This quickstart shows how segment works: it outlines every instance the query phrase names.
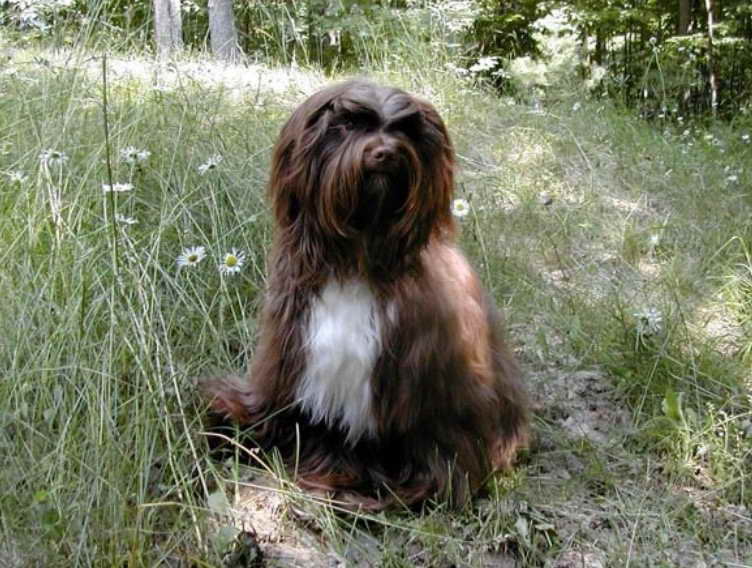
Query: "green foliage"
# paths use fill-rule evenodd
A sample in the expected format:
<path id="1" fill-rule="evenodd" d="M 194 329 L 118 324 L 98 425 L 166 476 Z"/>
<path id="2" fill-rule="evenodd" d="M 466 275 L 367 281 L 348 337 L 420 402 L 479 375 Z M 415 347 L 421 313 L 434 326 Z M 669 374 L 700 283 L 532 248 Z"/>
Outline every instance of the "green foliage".
<path id="1" fill-rule="evenodd" d="M 247 55 L 257 60 L 320 66 L 330 72 L 338 69 L 354 71 L 375 65 L 388 54 L 396 58 L 419 44 L 451 51 L 462 68 L 474 76 L 486 78 L 499 89 L 511 94 L 524 94 L 528 77 L 519 83 L 520 68 L 524 77 L 546 57 L 552 59 L 559 55 L 542 50 L 543 32 L 552 35 L 574 34 L 579 45 L 582 71 L 593 93 L 604 93 L 637 109 L 647 118 L 683 118 L 715 114 L 728 118 L 750 111 L 752 96 L 752 7 L 744 0 L 720 2 L 715 14 L 713 50 L 708 45 L 707 15 L 703 2 L 687 2 L 686 29 L 680 30 L 679 4 L 669 0 L 559 0 L 546 2 L 483 0 L 277 0 L 270 2 L 235 1 L 235 18 L 241 47 Z M 126 49 L 151 50 L 152 0 L 128 2 L 121 0 L 1 0 L 0 23 L 15 30 L 19 38 L 50 41 L 59 46 L 82 42 Z M 189 50 L 204 50 L 207 43 L 208 15 L 205 2 L 185 0 L 181 3 L 184 41 Z M 565 13 L 570 29 L 541 27 L 542 17 Z M 717 78 L 718 106 L 711 109 L 710 67 Z M 538 81 L 540 88 L 549 88 L 547 81 Z"/>
<path id="2" fill-rule="evenodd" d="M 544 2 L 535 2 L 531 0 L 478 0 L 477 14 L 468 33 L 467 40 L 472 45 L 472 49 L 482 56 L 493 56 L 507 58 L 520 57 L 525 55 L 534 56 L 541 56 L 541 50 L 534 35 L 536 22 L 547 13 L 548 5 Z"/>
<path id="3" fill-rule="evenodd" d="M 607 71 L 600 87 L 611 96 L 637 108 L 646 117 L 703 115 L 711 112 L 710 69 L 707 16 L 702 2 L 689 3 L 688 30 L 681 35 L 678 30 L 678 3 L 659 0 L 607 1 L 583 0 L 557 3 L 566 11 L 586 55 L 585 73 L 592 73 L 592 66 L 604 67 Z M 747 1 L 723 2 L 715 16 L 713 58 L 713 68 L 718 81 L 718 114 L 730 118 L 740 111 L 747 112 L 752 96 L 752 17 Z"/>
<path id="4" fill-rule="evenodd" d="M 266 58 L 271 57 L 285 63 L 296 62 L 319 65 L 329 70 L 340 67 L 347 68 L 363 64 L 369 53 L 382 41 L 387 41 L 406 31 L 401 17 L 407 10 L 404 3 L 385 0 L 375 2 L 364 0 L 294 0 L 289 2 L 241 3 L 236 7 L 236 16 L 241 24 L 243 42 L 246 52 L 256 57 Z"/>

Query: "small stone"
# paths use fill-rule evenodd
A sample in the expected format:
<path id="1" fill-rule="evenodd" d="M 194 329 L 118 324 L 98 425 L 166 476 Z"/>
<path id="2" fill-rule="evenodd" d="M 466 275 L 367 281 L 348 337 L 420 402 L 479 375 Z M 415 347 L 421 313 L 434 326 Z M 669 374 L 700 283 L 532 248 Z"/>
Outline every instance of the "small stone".
<path id="1" fill-rule="evenodd" d="M 539 196 L 539 199 L 542 205 L 546 206 L 550 206 L 553 202 L 553 196 L 546 192 L 542 192 Z"/>

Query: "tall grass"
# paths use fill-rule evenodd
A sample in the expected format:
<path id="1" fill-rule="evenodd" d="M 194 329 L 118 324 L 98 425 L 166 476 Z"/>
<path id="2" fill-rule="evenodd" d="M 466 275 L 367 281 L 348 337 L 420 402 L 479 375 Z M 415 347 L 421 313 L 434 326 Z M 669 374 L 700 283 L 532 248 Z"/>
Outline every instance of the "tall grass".
<path id="1" fill-rule="evenodd" d="M 3 295 L 2 390 L 4 427 L 3 494 L 4 531 L 11 542 L 46 543 L 43 564 L 88 564 L 105 559 L 150 564 L 145 540 L 169 530 L 164 549 L 202 543 L 197 532 L 175 528 L 194 524 L 201 513 L 193 484 L 206 485 L 199 464 L 205 455 L 198 412 L 193 405 L 193 380 L 210 369 L 242 368 L 251 336 L 255 298 L 263 283 L 264 252 L 269 232 L 263 197 L 264 168 L 248 157 L 266 155 L 277 126 L 277 110 L 228 104 L 220 90 L 199 93 L 167 92 L 126 84 L 114 84 L 105 110 L 101 83 L 91 81 L 74 69 L 28 70 L 3 81 L 4 170 L 25 172 L 23 183 L 3 178 Z M 223 276 L 216 270 L 223 254 L 235 246 L 248 254 L 241 277 Z M 195 267 L 177 268 L 176 259 L 183 247 L 205 245 L 209 256 Z M 152 152 L 148 159 L 134 165 L 123 161 L 121 152 L 131 146 Z M 132 183 L 133 191 L 105 193 L 101 186 L 109 181 L 107 162 L 112 164 L 112 182 Z M 50 147 L 68 155 L 65 163 L 40 163 L 39 155 Z M 197 166 L 217 152 L 225 158 L 217 168 L 200 176 Z M 104 111 L 109 124 L 110 146 L 105 145 Z M 137 221 L 134 225 L 116 220 L 123 217 Z M 32 558 L 41 549 L 30 545 Z"/>

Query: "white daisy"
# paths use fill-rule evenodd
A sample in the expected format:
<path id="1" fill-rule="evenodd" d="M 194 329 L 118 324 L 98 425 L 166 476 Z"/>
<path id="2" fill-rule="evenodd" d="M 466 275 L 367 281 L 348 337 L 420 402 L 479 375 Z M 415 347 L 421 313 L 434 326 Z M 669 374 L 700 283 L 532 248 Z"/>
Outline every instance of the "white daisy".
<path id="1" fill-rule="evenodd" d="M 147 160 L 151 154 L 151 152 L 147 150 L 143 149 L 138 149 L 133 146 L 128 146 L 120 151 L 121 160 L 130 164 L 135 164 Z"/>
<path id="2" fill-rule="evenodd" d="M 160 85 L 153 85 L 152 88 L 153 91 L 159 93 L 164 94 L 168 94 L 174 91 L 174 87 L 170 85 L 164 84 Z"/>
<path id="3" fill-rule="evenodd" d="M 45 165 L 62 165 L 67 162 L 69 158 L 64 152 L 52 149 L 48 149 L 42 151 L 39 156 L 40 162 Z"/>
<path id="4" fill-rule="evenodd" d="M 23 172 L 19 170 L 12 171 L 6 172 L 6 175 L 11 182 L 21 184 L 25 182 L 29 177 Z"/>
<path id="5" fill-rule="evenodd" d="M 205 247 L 201 246 L 197 246 L 195 247 L 185 248 L 177 258 L 177 265 L 180 267 L 188 267 L 197 265 L 206 255 L 205 252 Z"/>
<path id="6" fill-rule="evenodd" d="M 662 330 L 663 322 L 663 314 L 657 309 L 652 307 L 633 314 L 637 321 L 637 334 L 646 336 L 656 334 Z"/>
<path id="7" fill-rule="evenodd" d="M 212 156 L 203 164 L 198 167 L 199 174 L 203 175 L 208 172 L 217 168 L 218 164 L 222 162 L 223 158 L 221 155 L 217 154 L 217 155 Z"/>
<path id="8" fill-rule="evenodd" d="M 485 71 L 489 71 L 498 65 L 499 57 L 493 56 L 483 56 L 478 59 L 478 61 L 468 68 L 471 73 L 480 73 Z"/>
<path id="9" fill-rule="evenodd" d="M 459 218 L 465 217 L 470 211 L 470 206 L 468 201 L 464 199 L 459 198 L 454 200 L 452 206 L 451 210 L 453 215 Z"/>
<path id="10" fill-rule="evenodd" d="M 744 143 L 750 143 L 751 139 L 750 134 L 749 134 L 746 133 L 741 135 L 741 138 Z"/>
<path id="11" fill-rule="evenodd" d="M 120 223 L 122 224 L 129 225 L 133 225 L 139 223 L 136 219 L 132 217 L 128 217 L 121 214 L 116 214 L 115 216 L 115 220 Z"/>
<path id="12" fill-rule="evenodd" d="M 245 261 L 245 253 L 233 248 L 230 252 L 225 255 L 222 263 L 218 267 L 221 274 L 231 274 L 238 273 Z"/>
<path id="13" fill-rule="evenodd" d="M 133 190 L 133 185 L 129 183 L 116 183 L 111 185 L 109 184 L 102 184 L 102 191 L 106 193 L 113 192 L 119 193 L 123 192 L 127 192 Z"/>

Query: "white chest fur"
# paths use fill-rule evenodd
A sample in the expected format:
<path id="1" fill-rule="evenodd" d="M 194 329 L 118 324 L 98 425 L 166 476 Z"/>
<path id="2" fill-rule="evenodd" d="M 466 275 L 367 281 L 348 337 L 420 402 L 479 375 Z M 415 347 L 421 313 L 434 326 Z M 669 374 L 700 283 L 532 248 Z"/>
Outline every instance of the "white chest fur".
<path id="1" fill-rule="evenodd" d="M 342 283 L 331 280 L 327 283 L 310 307 L 309 319 L 304 338 L 307 353 L 306 366 L 297 390 L 297 397 L 302 408 L 309 413 L 314 422 L 324 422 L 331 427 L 339 427 L 345 432 L 347 441 L 353 444 L 363 436 L 374 434 L 375 422 L 372 411 L 371 376 L 381 349 L 381 319 L 376 300 L 368 285 L 358 279 Z"/>

